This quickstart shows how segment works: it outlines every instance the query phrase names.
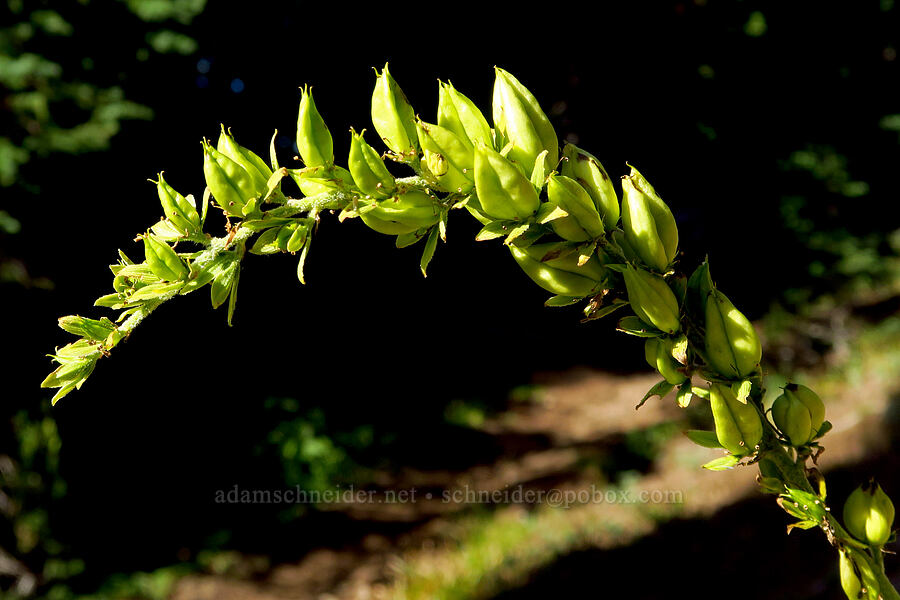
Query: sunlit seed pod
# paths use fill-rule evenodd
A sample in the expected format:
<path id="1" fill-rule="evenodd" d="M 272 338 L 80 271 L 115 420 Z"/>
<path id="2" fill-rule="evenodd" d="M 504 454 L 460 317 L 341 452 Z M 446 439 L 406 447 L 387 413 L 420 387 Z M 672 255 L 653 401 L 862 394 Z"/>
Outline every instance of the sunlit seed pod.
<path id="1" fill-rule="evenodd" d="M 296 141 L 299 154 L 306 166 L 326 166 L 334 163 L 333 142 L 331 134 L 316 106 L 311 88 L 304 86 L 301 90 L 301 99 L 298 114 Z"/>
<path id="2" fill-rule="evenodd" d="M 567 143 L 562 150 L 564 159 L 561 166 L 561 174 L 577 181 L 589 194 L 602 218 L 603 224 L 608 231 L 616 228 L 620 215 L 620 208 L 618 198 L 611 179 L 602 165 L 596 157 L 572 144 Z"/>
<path id="3" fill-rule="evenodd" d="M 842 588 L 849 600 L 857 600 L 860 598 L 863 586 L 849 552 L 844 549 L 839 550 L 839 564 L 840 580 Z"/>
<path id="4" fill-rule="evenodd" d="M 549 201 L 564 210 L 569 216 L 551 221 L 551 226 L 559 236 L 566 240 L 579 242 L 598 238 L 604 235 L 604 227 L 603 222 L 590 196 L 579 183 L 568 177 L 554 174 L 550 176 L 547 188 Z"/>
<path id="5" fill-rule="evenodd" d="M 267 190 L 267 183 L 272 174 L 271 168 L 255 153 L 237 143 L 231 133 L 222 126 L 216 149 L 243 168 L 252 179 L 255 187 L 263 193 Z"/>
<path id="6" fill-rule="evenodd" d="M 513 163 L 499 153 L 480 143 L 475 149 L 474 172 L 475 186 L 482 212 L 488 216 L 500 220 L 521 220 L 532 216 L 538 209 L 540 205 L 539 197 L 532 184 Z"/>
<path id="7" fill-rule="evenodd" d="M 854 490 L 848 498 L 844 506 L 843 514 L 846 528 L 852 535 L 872 546 L 877 547 L 883 546 L 890 537 L 895 514 L 895 509 L 891 500 L 878 483 L 872 480 Z"/>
<path id="8" fill-rule="evenodd" d="M 535 160 L 542 151 L 547 150 L 547 163 L 555 167 L 559 159 L 558 139 L 552 125 L 533 94 L 512 75 L 505 70 L 495 67 L 495 81 L 493 90 L 492 113 L 494 126 L 513 146 L 508 156 L 521 164 L 526 173 L 531 173 L 534 167 Z"/>
<path id="9" fill-rule="evenodd" d="M 207 185 L 216 201 L 228 215 L 239 217 L 243 216 L 241 210 L 248 200 L 260 197 L 266 193 L 267 189 L 265 182 L 250 175 L 245 168 L 214 148 L 205 139 L 203 143 L 204 155 L 204 174 Z"/>
<path id="10" fill-rule="evenodd" d="M 163 281 L 179 281 L 188 275 L 188 268 L 174 250 L 166 243 L 148 234 L 143 237 L 146 262 L 152 272 Z"/>
<path id="11" fill-rule="evenodd" d="M 807 386 L 792 383 L 785 386 L 785 393 L 793 396 L 806 407 L 810 415 L 810 419 L 814 437 L 818 432 L 825 420 L 825 407 L 823 402 L 817 394 Z"/>
<path id="12" fill-rule="evenodd" d="M 739 401 L 730 387 L 719 384 L 712 384 L 710 388 L 710 400 L 717 437 L 721 445 L 735 455 L 745 455 L 753 452 L 756 445 L 762 440 L 763 428 L 761 419 L 755 405 L 751 402 L 743 403 Z"/>
<path id="13" fill-rule="evenodd" d="M 671 213 L 658 196 L 652 196 L 638 187 L 638 180 L 633 176 L 622 177 L 623 196 L 622 205 L 622 221 L 626 239 L 644 263 L 657 271 L 665 271 L 674 258 L 677 251 L 677 230 Z"/>
<path id="14" fill-rule="evenodd" d="M 161 171 L 158 176 L 157 187 L 158 196 L 166 218 L 181 232 L 194 233 L 200 231 L 200 217 L 194 204 L 169 185 L 165 180 Z"/>
<path id="15" fill-rule="evenodd" d="M 480 142 L 488 145 L 492 143 L 491 129 L 484 115 L 470 99 L 455 89 L 450 82 L 445 83 L 439 82 L 438 120 L 437 124 L 451 131 L 472 148 Z"/>
<path id="16" fill-rule="evenodd" d="M 426 123 L 420 120 L 417 124 L 417 134 L 420 145 L 425 155 L 426 166 L 435 177 L 444 190 L 450 192 L 467 192 L 474 187 L 474 151 L 454 133 L 450 130 L 437 125 Z"/>
<path id="17" fill-rule="evenodd" d="M 364 130 L 358 134 L 351 129 L 351 142 L 348 163 L 349 171 L 358 188 L 364 193 L 376 198 L 388 198 L 395 190 L 395 179 L 387 168 L 382 158 L 363 138 Z"/>
<path id="18" fill-rule="evenodd" d="M 440 214 L 434 198 L 422 192 L 416 191 L 410 191 L 404 194 L 381 200 L 375 201 L 375 208 L 360 214 L 361 220 L 372 229 L 381 233 L 391 235 L 402 235 L 435 225 L 439 220 Z"/>
<path id="19" fill-rule="evenodd" d="M 342 192 L 350 192 L 357 189 L 355 181 L 351 173 L 346 169 L 337 165 L 332 165 L 325 167 L 315 167 L 310 169 L 288 170 L 289 174 L 301 191 L 307 197 L 325 193 Z"/>
<path id="20" fill-rule="evenodd" d="M 578 297 L 588 296 L 605 286 L 607 276 L 606 269 L 594 256 L 582 266 L 578 266 L 578 258 L 576 253 L 542 262 L 543 258 L 549 253 L 559 248 L 559 243 L 546 243 L 544 244 L 534 244 L 526 248 L 519 248 L 512 244 L 508 247 L 517 263 L 532 280 L 545 290 L 558 295 Z"/>
<path id="21" fill-rule="evenodd" d="M 673 334 L 681 330 L 680 313 L 677 300 L 674 294 L 664 279 L 641 269 L 636 269 L 629 264 L 623 274 L 625 281 L 628 300 L 636 315 L 647 324 L 667 333 Z"/>
<path id="22" fill-rule="evenodd" d="M 710 367 L 726 378 L 743 379 L 757 370 L 761 357 L 762 350 L 760 342 L 752 323 L 736 308 L 726 296 L 714 288 L 706 299 L 705 318 L 705 348 Z"/>
<path id="23" fill-rule="evenodd" d="M 792 446 L 798 447 L 807 444 L 812 438 L 814 431 L 811 423 L 810 414 L 807 408 L 792 395 L 782 394 L 772 404 L 772 417 L 775 424 L 778 428 L 788 439 Z"/>
<path id="24" fill-rule="evenodd" d="M 376 82 L 372 97 L 371 117 L 375 129 L 388 148 L 397 154 L 407 156 L 413 156 L 417 154 L 418 148 L 415 113 L 405 95 L 390 73 L 386 63 L 381 73 L 376 72 Z"/>

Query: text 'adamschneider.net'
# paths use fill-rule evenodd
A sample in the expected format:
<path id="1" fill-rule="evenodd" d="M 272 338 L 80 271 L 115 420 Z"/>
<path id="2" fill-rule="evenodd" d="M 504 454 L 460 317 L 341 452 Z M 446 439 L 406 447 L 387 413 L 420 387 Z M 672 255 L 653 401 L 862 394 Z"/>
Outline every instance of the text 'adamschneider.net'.
<path id="1" fill-rule="evenodd" d="M 415 488 L 395 490 L 361 490 L 353 487 L 318 490 L 307 490 L 300 487 L 281 489 L 244 489 L 235 484 L 232 488 L 216 490 L 214 503 L 221 504 L 404 504 L 424 501 L 460 504 L 545 504 L 552 507 L 566 508 L 577 505 L 596 504 L 684 504 L 684 492 L 680 490 L 633 490 L 599 488 L 593 485 L 586 489 L 554 489 L 544 490 L 526 489 L 520 486 L 491 490 L 474 489 L 467 486 L 437 493 L 423 492 Z"/>

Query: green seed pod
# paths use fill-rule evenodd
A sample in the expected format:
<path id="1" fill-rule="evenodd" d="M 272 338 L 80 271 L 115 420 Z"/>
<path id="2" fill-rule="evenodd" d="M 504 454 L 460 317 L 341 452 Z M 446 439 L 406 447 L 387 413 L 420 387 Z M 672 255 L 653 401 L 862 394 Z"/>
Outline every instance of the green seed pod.
<path id="1" fill-rule="evenodd" d="M 489 145 L 493 142 L 490 126 L 482 113 L 470 99 L 456 90 L 450 82 L 446 83 L 439 82 L 438 125 L 450 130 L 472 148 L 480 142 Z"/>
<path id="2" fill-rule="evenodd" d="M 265 191 L 268 187 L 268 181 L 272 174 L 272 170 L 257 154 L 246 148 L 237 144 L 230 132 L 225 129 L 223 124 L 217 144 L 217 150 L 242 167 L 252 178 L 255 186 Z"/>
<path id="3" fill-rule="evenodd" d="M 543 244 L 534 244 L 526 248 L 520 248 L 510 243 L 509 248 L 515 260 L 527 275 L 542 288 L 554 294 L 566 296 L 581 297 L 592 295 L 606 283 L 607 276 L 605 268 L 594 255 L 583 266 L 578 266 L 578 257 L 576 253 L 542 262 L 542 258 L 550 252 L 559 248 L 561 243 L 547 243 Z"/>
<path id="4" fill-rule="evenodd" d="M 879 548 L 885 544 L 891 535 L 893 522 L 895 515 L 895 509 L 891 500 L 874 479 L 870 479 L 867 483 L 857 488 L 848 498 L 844 506 L 843 514 L 846 528 L 854 536 L 872 546 Z"/>
<path id="5" fill-rule="evenodd" d="M 591 240 L 603 236 L 604 232 L 603 222 L 590 196 L 578 182 L 568 177 L 554 174 L 550 176 L 548 186 L 548 197 L 550 202 L 555 204 L 568 213 L 568 216 L 551 221 L 551 226 L 558 235 L 564 239 L 578 242 Z"/>
<path id="6" fill-rule="evenodd" d="M 749 320 L 739 311 L 734 306 L 726 296 L 714 288 L 706 299 L 705 320 L 705 345 L 709 366 L 722 375 L 729 378 L 742 379 L 753 373 L 758 367 L 761 357 L 761 345 L 755 330 Z"/>
<path id="7" fill-rule="evenodd" d="M 474 165 L 474 156 L 473 149 L 453 132 L 438 125 L 429 124 L 419 120 L 417 124 L 417 132 L 419 143 L 424 152 L 426 165 L 441 185 L 447 191 L 465 193 L 472 189 L 474 177 L 473 169 Z M 432 168 L 434 154 L 441 157 L 440 163 L 444 168 Z"/>
<path id="8" fill-rule="evenodd" d="M 762 438 L 763 428 L 759 413 L 751 402 L 743 403 L 739 401 L 730 387 L 719 384 L 712 384 L 710 388 L 710 400 L 717 437 L 721 445 L 735 455 L 743 455 L 751 452 Z"/>
<path id="9" fill-rule="evenodd" d="M 159 240 L 154 236 L 147 234 L 143 238 L 146 262 L 153 274 L 165 281 L 180 281 L 188 275 L 189 271 L 186 265 L 172 248 L 164 242 Z"/>
<path id="10" fill-rule="evenodd" d="M 536 158 L 542 151 L 547 150 L 547 163 L 554 168 L 559 159 L 558 141 L 555 130 L 534 96 L 513 75 L 502 69 L 495 67 L 495 81 L 493 91 L 492 113 L 495 128 L 503 134 L 513 147 L 509 154 L 510 158 L 520 163 L 527 174 L 533 170 Z"/>
<path id="11" fill-rule="evenodd" d="M 175 190 L 164 180 L 162 171 L 158 174 L 157 187 L 158 195 L 165 215 L 175 228 L 184 233 L 195 233 L 200 231 L 201 225 L 200 217 L 193 203 Z"/>
<path id="12" fill-rule="evenodd" d="M 204 139 L 203 143 L 204 157 L 204 173 L 207 185 L 215 199 L 228 215 L 242 217 L 241 210 L 247 201 L 260 197 L 268 191 L 264 181 L 261 186 L 259 179 L 252 176 L 240 165 L 217 150 Z"/>
<path id="13" fill-rule="evenodd" d="M 301 90 L 301 98 L 298 115 L 296 141 L 299 153 L 305 165 L 309 167 L 330 165 L 334 163 L 333 139 L 326 125 L 315 104 L 311 88 L 304 86 Z"/>
<path id="14" fill-rule="evenodd" d="M 849 600 L 858 600 L 862 591 L 862 583 L 856 571 L 854 563 L 849 554 L 844 548 L 840 550 L 839 566 L 841 586 Z"/>
<path id="15" fill-rule="evenodd" d="M 824 421 L 825 408 L 820 398 L 809 388 L 795 384 L 790 384 L 784 388 L 784 393 L 775 400 L 772 406 L 772 414 L 774 422 L 781 432 L 786 435 L 793 446 L 801 446 L 813 440 Z"/>
<path id="16" fill-rule="evenodd" d="M 619 220 L 620 212 L 618 198 L 610 178 L 602 165 L 596 157 L 572 144 L 564 145 L 563 154 L 564 160 L 561 169 L 561 174 L 576 180 L 589 194 L 601 216 L 606 229 L 611 230 L 615 228 Z"/>
<path id="17" fill-rule="evenodd" d="M 792 383 L 787 385 L 784 389 L 786 394 L 792 395 L 804 405 L 810 414 L 811 425 L 813 432 L 815 438 L 825 419 L 825 406 L 821 399 L 814 391 L 807 387 L 802 385 Z"/>
<path id="18" fill-rule="evenodd" d="M 659 271 L 665 271 L 674 259 L 677 252 L 678 242 L 677 226 L 670 210 L 638 171 L 632 167 L 631 175 L 622 178 L 623 193 L 622 208 L 622 220 L 626 238 L 645 264 Z"/>
<path id="19" fill-rule="evenodd" d="M 356 189 L 355 181 L 351 173 L 346 169 L 337 165 L 333 165 L 325 167 L 314 167 L 287 171 L 304 195 L 308 197 L 324 193 L 352 191 Z"/>
<path id="20" fill-rule="evenodd" d="M 360 217 L 364 223 L 372 229 L 381 233 L 391 235 L 400 235 L 414 232 L 420 229 L 430 227 L 438 222 L 440 217 L 438 209 L 435 204 L 435 199 L 425 193 L 417 191 L 411 191 L 387 199 L 375 201 L 375 209 L 360 213 Z"/>
<path id="21" fill-rule="evenodd" d="M 357 134 L 351 129 L 351 143 L 348 163 L 349 171 L 358 188 L 364 193 L 376 198 L 385 198 L 390 196 L 395 188 L 395 179 L 388 170 L 382 158 L 363 138 L 364 130 Z"/>
<path id="22" fill-rule="evenodd" d="M 474 172 L 475 185 L 482 212 L 488 216 L 498 220 L 521 220 L 532 216 L 540 206 L 540 200 L 532 184 L 512 162 L 482 143 L 475 148 Z"/>
<path id="23" fill-rule="evenodd" d="M 624 276 L 629 303 L 637 316 L 644 322 L 670 334 L 674 334 L 680 330 L 680 314 L 677 299 L 665 280 L 644 270 L 640 270 L 628 265 L 624 272 Z"/>
<path id="24" fill-rule="evenodd" d="M 687 375 L 680 371 L 681 365 L 672 357 L 672 348 L 676 341 L 671 338 L 647 338 L 645 345 L 645 358 L 650 366 L 657 370 L 664 379 L 669 383 L 673 385 L 679 385 L 688 379 Z"/>
<path id="25" fill-rule="evenodd" d="M 792 446 L 798 447 L 806 444 L 811 440 L 814 432 L 811 422 L 809 410 L 791 394 L 781 394 L 774 402 L 772 406 L 772 416 L 776 426 L 788 439 Z"/>
<path id="26" fill-rule="evenodd" d="M 387 146 L 395 153 L 408 156 L 416 155 L 418 151 L 418 145 L 414 111 L 402 90 L 390 74 L 386 63 L 383 71 L 379 74 L 376 69 L 376 84 L 373 92 L 371 114 L 374 127 Z"/>

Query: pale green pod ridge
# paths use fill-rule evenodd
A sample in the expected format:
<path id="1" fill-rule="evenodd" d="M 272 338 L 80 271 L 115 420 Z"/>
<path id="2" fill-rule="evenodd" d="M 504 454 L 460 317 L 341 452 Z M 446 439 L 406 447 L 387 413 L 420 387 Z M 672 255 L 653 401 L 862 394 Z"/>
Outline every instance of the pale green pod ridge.
<path id="1" fill-rule="evenodd" d="M 494 125 L 513 146 L 509 154 L 510 158 L 520 163 L 527 174 L 533 170 L 535 159 L 544 150 L 548 151 L 547 162 L 554 167 L 559 161 L 558 140 L 554 128 L 532 93 L 512 75 L 503 69 L 495 67 L 495 81 L 493 91 L 492 113 Z"/>
<path id="2" fill-rule="evenodd" d="M 395 188 L 395 180 L 381 157 L 363 138 L 364 130 L 358 134 L 351 128 L 351 142 L 348 163 L 348 167 L 352 177 L 358 188 L 365 194 L 378 198 L 390 197 Z"/>
<path id="3" fill-rule="evenodd" d="M 623 273 L 629 302 L 636 315 L 644 322 L 666 333 L 673 334 L 680 330 L 680 313 L 677 299 L 665 280 L 660 277 L 628 265 Z"/>
<path id="4" fill-rule="evenodd" d="M 417 124 L 417 133 L 420 145 L 426 157 L 426 164 L 441 185 L 446 191 L 463 193 L 471 190 L 474 185 L 474 150 L 452 131 L 441 126 L 427 123 L 420 120 Z M 429 154 L 438 155 L 442 158 L 440 168 L 431 168 Z"/>
<path id="5" fill-rule="evenodd" d="M 445 83 L 439 82 L 438 125 L 451 130 L 464 141 L 473 147 L 479 142 L 490 145 L 492 141 L 491 129 L 484 115 L 470 99 L 455 89 L 451 82 Z"/>
<path id="6" fill-rule="evenodd" d="M 603 222 L 589 194 L 573 179 L 560 175 L 551 175 L 548 184 L 548 200 L 567 212 L 568 216 L 552 221 L 551 225 L 556 233 L 565 239 L 572 241 L 585 241 L 601 237 L 604 233 L 604 227 Z"/>
<path id="7" fill-rule="evenodd" d="M 532 216 L 540 206 L 540 200 L 532 184 L 515 165 L 502 155 L 480 143 L 475 149 L 474 169 L 475 173 L 474 180 L 482 212 L 492 218 L 502 220 L 520 220 Z"/>
<path id="8" fill-rule="evenodd" d="M 224 155 L 242 167 L 253 180 L 255 186 L 259 189 L 267 190 L 267 181 L 272 174 L 271 168 L 255 153 L 237 143 L 229 130 L 222 125 L 216 149 Z"/>
<path id="9" fill-rule="evenodd" d="M 371 115 L 374 128 L 387 146 L 394 152 L 400 155 L 411 156 L 417 154 L 418 148 L 415 113 L 405 95 L 390 73 L 386 63 L 381 73 L 376 72 L 376 83 L 372 97 Z"/>
<path id="10" fill-rule="evenodd" d="M 576 180 L 590 195 L 601 216 L 606 229 L 611 230 L 615 228 L 620 216 L 620 208 L 618 198 L 611 179 L 601 163 L 596 157 L 572 144 L 567 143 L 564 147 L 563 152 L 564 160 L 561 167 L 561 174 Z"/>
<path id="11" fill-rule="evenodd" d="M 745 378 L 756 370 L 761 358 L 762 348 L 755 330 L 750 322 L 731 302 L 723 293 L 713 289 L 707 298 L 705 312 L 705 342 L 706 354 L 711 367 L 724 376 L 732 378 Z"/>
<path id="12" fill-rule="evenodd" d="M 333 142 L 331 134 L 316 106 L 311 88 L 304 86 L 301 90 L 301 99 L 298 113 L 296 142 L 299 153 L 305 165 L 309 167 L 332 165 L 334 161 Z"/>
<path id="13" fill-rule="evenodd" d="M 710 388 L 710 400 L 715 426 L 717 438 L 721 445 L 735 455 L 743 455 L 751 453 L 762 438 L 763 430 L 762 422 L 756 408 L 751 402 L 741 403 L 729 387 L 718 384 L 712 384 Z"/>

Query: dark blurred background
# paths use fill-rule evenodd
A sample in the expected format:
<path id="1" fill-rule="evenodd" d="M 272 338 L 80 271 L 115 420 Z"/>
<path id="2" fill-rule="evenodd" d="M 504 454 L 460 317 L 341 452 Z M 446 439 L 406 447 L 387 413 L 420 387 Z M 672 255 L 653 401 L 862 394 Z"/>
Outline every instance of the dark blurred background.
<path id="1" fill-rule="evenodd" d="M 584 367 L 622 372 L 644 371 L 640 340 L 617 335 L 610 320 L 580 324 L 578 309 L 544 309 L 545 294 L 518 270 L 498 243 L 474 243 L 477 222 L 458 212 L 424 279 L 419 273 L 417 248 L 401 250 L 357 221 L 324 217 L 307 263 L 307 287 L 296 282 L 294 257 L 247 257 L 232 329 L 201 292 L 163 306 L 101 364 L 86 385 L 49 410 L 50 393 L 37 387 L 52 366 L 46 354 L 71 340 L 55 324 L 62 315 L 103 316 L 92 300 L 109 291 L 117 247 L 140 258 L 134 237 L 160 217 L 153 179 L 160 170 L 181 193 L 203 194 L 200 140 L 229 125 L 239 142 L 265 156 L 274 128 L 282 163 L 291 159 L 300 85 L 309 84 L 333 136 L 338 162 L 345 162 L 350 128 L 370 128 L 369 103 L 375 68 L 386 62 L 423 120 L 435 121 L 438 79 L 450 80 L 489 114 L 494 64 L 513 72 L 538 98 L 562 138 L 595 153 L 613 176 L 626 173 L 625 160 L 640 168 L 672 208 L 679 223 L 685 271 L 709 255 L 716 283 L 754 320 L 774 309 L 800 315 L 815 299 L 883 285 L 892 277 L 887 260 L 898 253 L 896 171 L 898 162 L 900 9 L 890 0 L 854 3 L 713 1 L 560 5 L 538 9 L 440 5 L 438 14 L 395 3 L 374 8 L 262 1 L 241 5 L 175 0 L 67 3 L 8 0 L 0 29 L 0 261 L 5 381 L 0 422 L 7 521 L 0 531 L 0 549 L 33 572 L 55 572 L 69 594 L 96 590 L 111 573 L 150 569 L 193 558 L 203 548 L 229 547 L 288 560 L 322 543 L 337 544 L 358 534 L 352 523 L 336 514 L 283 514 L 279 508 L 216 506 L 213 493 L 226 487 L 330 486 L 372 468 L 450 469 L 493 457 L 490 442 L 469 443 L 458 425 L 446 419 L 447 406 L 461 399 L 499 411 L 513 388 L 530 382 L 534 373 Z"/>

